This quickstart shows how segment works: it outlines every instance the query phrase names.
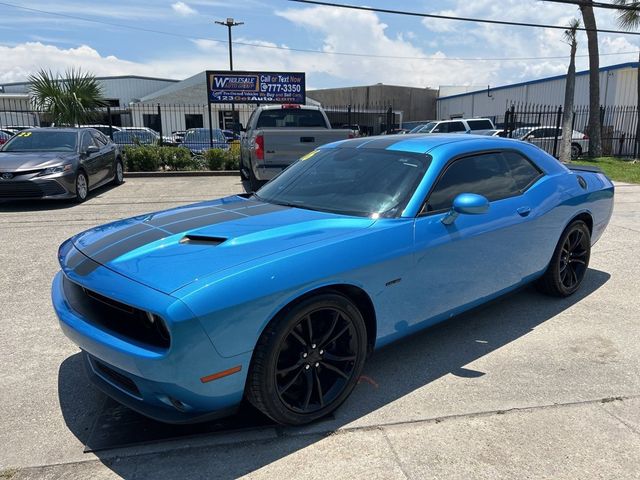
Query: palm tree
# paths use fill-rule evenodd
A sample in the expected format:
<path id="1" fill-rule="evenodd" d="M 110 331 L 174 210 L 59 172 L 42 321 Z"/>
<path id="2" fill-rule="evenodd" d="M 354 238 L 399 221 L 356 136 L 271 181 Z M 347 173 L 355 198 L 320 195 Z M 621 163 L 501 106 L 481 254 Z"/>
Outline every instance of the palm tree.
<path id="1" fill-rule="evenodd" d="M 640 24 L 640 1 L 632 0 L 614 0 L 614 3 L 620 6 L 632 7 L 636 8 L 634 10 L 628 9 L 619 10 L 618 23 L 621 28 L 628 30 L 636 29 Z M 640 147 L 640 51 L 639 56 L 637 70 L 637 113 L 636 132 L 635 136 L 634 157 L 637 158 Z"/>
<path id="2" fill-rule="evenodd" d="M 576 74 L 575 59 L 577 44 L 576 32 L 580 25 L 579 19 L 573 19 L 564 33 L 564 38 L 570 46 L 570 61 L 567 73 L 566 81 L 562 123 L 562 139 L 560 144 L 559 159 L 564 162 L 569 162 L 571 159 L 571 143 L 573 132 L 573 117 L 574 115 L 573 108 L 575 88 L 575 72 Z"/>
<path id="3" fill-rule="evenodd" d="M 106 106 L 103 96 L 101 86 L 93 75 L 74 69 L 70 69 L 65 72 L 64 78 L 54 75 L 51 71 L 41 70 L 36 74 L 29 76 L 31 101 L 37 109 L 48 113 L 55 125 L 76 125 L 88 122 L 95 113 L 96 108 Z"/>
<path id="4" fill-rule="evenodd" d="M 597 27 L 593 9 L 592 0 L 584 0 L 584 3 L 580 4 L 580 8 L 584 25 L 587 35 L 589 58 L 589 114 L 587 130 L 589 137 L 589 155 L 592 157 L 598 157 L 602 155 L 600 111 L 599 65 L 599 57 L 597 33 Z"/>

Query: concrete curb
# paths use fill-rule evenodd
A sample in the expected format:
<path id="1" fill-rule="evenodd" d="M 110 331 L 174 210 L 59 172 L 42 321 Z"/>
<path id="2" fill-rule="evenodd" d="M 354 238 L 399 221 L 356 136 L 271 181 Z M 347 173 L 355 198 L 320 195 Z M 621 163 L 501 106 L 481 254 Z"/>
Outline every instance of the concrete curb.
<path id="1" fill-rule="evenodd" d="M 163 178 L 174 177 L 189 177 L 212 176 L 239 176 L 239 171 L 235 170 L 221 170 L 219 171 L 166 171 L 144 172 L 125 172 L 125 178 L 165 177 Z"/>

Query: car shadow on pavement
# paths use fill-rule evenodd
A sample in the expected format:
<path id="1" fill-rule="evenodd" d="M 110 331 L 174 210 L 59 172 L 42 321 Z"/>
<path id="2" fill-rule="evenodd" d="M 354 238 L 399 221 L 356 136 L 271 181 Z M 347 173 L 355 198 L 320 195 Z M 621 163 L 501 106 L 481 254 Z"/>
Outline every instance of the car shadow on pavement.
<path id="1" fill-rule="evenodd" d="M 539 293 L 532 287 L 528 287 L 385 347 L 375 352 L 368 361 L 361 380 L 348 400 L 335 413 L 335 417 L 304 427 L 273 427 L 262 417 L 245 410 L 240 415 L 249 415 L 248 419 L 230 419 L 222 430 L 213 425 L 178 429 L 145 419 L 96 392 L 85 378 L 80 354 L 73 355 L 63 362 L 59 370 L 59 400 L 66 425 L 89 450 L 93 450 L 103 464 L 124 478 L 149 479 L 174 478 L 235 478 L 252 472 L 314 444 L 341 427 L 362 420 L 366 416 L 424 387 L 447 374 L 473 379 L 492 372 L 476 372 L 465 366 L 519 339 L 596 291 L 608 281 L 610 274 L 590 268 L 581 289 L 569 298 L 551 298 Z M 145 442 L 154 442 L 153 435 L 140 437 L 140 430 L 163 433 L 154 441 L 161 442 L 172 437 L 180 438 L 166 445 L 156 444 L 161 455 L 136 447 L 119 448 L 145 437 Z M 117 439 L 110 447 L 105 438 Z M 126 430 L 131 432 L 132 442 L 127 440 Z M 269 430 L 271 435 L 259 436 Z"/>
<path id="2" fill-rule="evenodd" d="M 12 212 L 16 213 L 23 212 L 30 212 L 51 211 L 68 209 L 82 205 L 73 199 L 51 200 L 26 199 L 22 200 L 0 200 L 0 212 Z M 85 202 L 89 202 L 95 198 L 108 192 L 113 189 L 118 187 L 118 185 L 106 184 L 94 190 L 91 190 Z"/>

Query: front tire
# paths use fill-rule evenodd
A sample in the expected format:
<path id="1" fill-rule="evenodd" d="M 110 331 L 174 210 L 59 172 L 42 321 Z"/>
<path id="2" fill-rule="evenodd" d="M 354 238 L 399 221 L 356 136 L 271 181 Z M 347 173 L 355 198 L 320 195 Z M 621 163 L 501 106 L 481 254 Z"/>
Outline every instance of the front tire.
<path id="1" fill-rule="evenodd" d="M 576 220 L 567 227 L 561 236 L 547 270 L 537 283 L 538 288 L 543 292 L 553 296 L 566 297 L 577 291 L 581 284 L 587 271 L 590 258 L 591 245 L 590 230 L 582 220 Z"/>
<path id="2" fill-rule="evenodd" d="M 115 185 L 120 185 L 124 183 L 124 168 L 122 160 L 119 157 L 116 161 L 115 167 L 114 178 L 112 183 Z"/>
<path id="3" fill-rule="evenodd" d="M 323 417 L 337 408 L 349 395 L 355 386 L 364 366 L 367 348 L 366 328 L 362 315 L 352 302 L 345 297 L 336 293 L 327 293 L 308 298 L 282 313 L 269 324 L 261 336 L 256 347 L 247 379 L 247 398 L 256 407 L 276 422 L 291 425 L 302 425 Z"/>
<path id="4" fill-rule="evenodd" d="M 87 199 L 89 190 L 88 178 L 84 171 L 80 170 L 76 175 L 75 186 L 76 194 L 75 201 L 78 203 L 82 203 Z"/>

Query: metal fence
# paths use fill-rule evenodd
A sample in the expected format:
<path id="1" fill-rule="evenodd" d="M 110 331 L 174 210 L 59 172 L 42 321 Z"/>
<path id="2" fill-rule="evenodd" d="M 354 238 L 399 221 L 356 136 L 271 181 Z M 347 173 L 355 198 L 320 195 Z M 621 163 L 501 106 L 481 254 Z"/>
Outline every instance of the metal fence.
<path id="1" fill-rule="evenodd" d="M 170 104 L 133 103 L 125 107 L 110 106 L 95 110 L 91 116 L 84 124 L 94 126 L 121 144 L 143 144 L 156 143 L 162 145 L 174 145 L 181 142 L 185 131 L 196 128 L 225 130 L 229 138 L 238 138 L 242 126 L 246 126 L 250 116 L 257 105 L 251 104 L 226 105 Z M 375 135 L 399 128 L 402 121 L 402 112 L 395 111 L 392 106 L 375 105 L 368 107 L 357 105 L 323 106 L 333 128 L 350 128 L 360 135 Z M 0 129 L 6 128 L 15 130 L 26 127 L 37 126 L 51 126 L 52 122 L 47 113 L 33 109 L 27 97 L 16 99 L 0 99 Z M 214 132 L 210 134 L 210 146 L 214 146 L 216 140 Z"/>
<path id="2" fill-rule="evenodd" d="M 394 111 L 393 106 L 380 104 L 370 106 L 352 105 L 323 106 L 333 128 L 348 128 L 355 131 L 358 135 L 365 136 L 378 135 L 382 133 L 389 133 L 394 130 L 400 128 L 402 124 L 402 112 Z"/>
<path id="3" fill-rule="evenodd" d="M 505 137 L 524 138 L 539 146 L 552 155 L 557 156 L 559 149 L 562 122 L 564 113 L 562 107 L 546 105 L 514 104 L 505 113 L 503 117 L 497 117 L 495 121 L 497 128 L 503 128 Z M 636 106 L 609 106 L 600 108 L 602 148 L 604 156 L 637 157 L 639 152 L 639 147 L 637 134 L 638 118 L 638 110 Z M 572 138 L 572 143 L 579 146 L 581 154 L 586 154 L 589 146 L 589 140 L 586 132 L 589 114 L 589 106 L 577 106 L 574 110 L 572 122 L 574 132 Z"/>

